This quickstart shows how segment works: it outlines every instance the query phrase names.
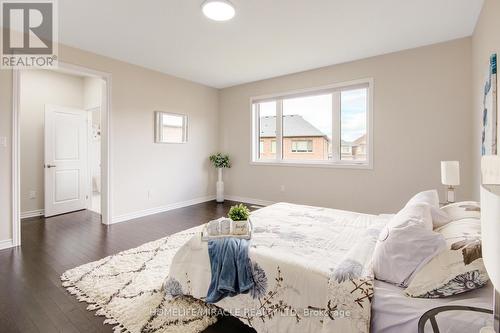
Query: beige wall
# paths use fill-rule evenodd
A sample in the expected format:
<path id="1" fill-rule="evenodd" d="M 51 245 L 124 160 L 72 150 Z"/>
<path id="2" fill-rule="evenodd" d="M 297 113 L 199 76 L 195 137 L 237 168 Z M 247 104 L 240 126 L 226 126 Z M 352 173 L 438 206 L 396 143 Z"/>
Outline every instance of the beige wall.
<path id="1" fill-rule="evenodd" d="M 83 108 L 84 81 L 82 77 L 73 76 L 45 70 L 32 70 L 22 72 L 20 112 L 21 166 L 21 212 L 27 212 L 44 209 L 44 124 L 45 104 L 50 104 L 81 109 Z M 29 191 L 36 191 L 36 198 L 30 198 Z"/>
<path id="2" fill-rule="evenodd" d="M 473 197 L 479 200 L 480 170 L 480 152 L 482 128 L 482 106 L 484 83 L 488 70 L 489 58 L 492 53 L 496 53 L 500 61 L 500 21 L 499 17 L 500 11 L 500 1 L 496 0 L 485 0 L 482 11 L 475 29 L 472 39 L 473 75 L 472 87 L 473 93 L 473 111 L 472 118 L 473 130 L 472 150 L 473 162 L 473 179 L 474 187 Z"/>
<path id="3" fill-rule="evenodd" d="M 113 216 L 120 215 L 207 196 L 214 193 L 214 172 L 208 162 L 208 155 L 217 150 L 218 138 L 218 91 L 212 88 L 133 65 L 66 46 L 59 46 L 59 60 L 112 74 L 112 95 L 113 195 Z M 8 137 L 8 148 L 0 147 L 0 241 L 12 238 L 11 221 L 11 113 L 12 71 L 0 70 L 0 136 Z M 153 110 L 169 111 L 189 114 L 189 140 L 188 144 L 170 145 L 153 143 Z M 148 199 L 148 191 L 152 194 Z"/>
<path id="4" fill-rule="evenodd" d="M 99 107 L 101 106 L 102 97 L 102 93 L 104 81 L 102 79 L 90 77 L 83 78 L 84 92 L 84 99 L 83 104 L 84 102 L 83 108 L 87 110 Z"/>
<path id="5" fill-rule="evenodd" d="M 228 194 L 273 201 L 285 201 L 331 207 L 372 213 L 397 211 L 416 191 L 432 188 L 443 190 L 440 181 L 440 160 L 460 160 L 462 170 L 462 184 L 458 189 L 458 200 L 467 199 L 472 195 L 471 167 L 471 104 L 471 37 L 454 41 L 323 68 L 223 89 L 220 93 L 221 149 L 233 157 L 233 166 L 226 174 L 226 190 Z M 250 97 L 318 86 L 370 77 L 374 78 L 374 170 L 340 169 L 250 165 Z M 285 185 L 285 192 L 280 191 L 281 185 Z"/>

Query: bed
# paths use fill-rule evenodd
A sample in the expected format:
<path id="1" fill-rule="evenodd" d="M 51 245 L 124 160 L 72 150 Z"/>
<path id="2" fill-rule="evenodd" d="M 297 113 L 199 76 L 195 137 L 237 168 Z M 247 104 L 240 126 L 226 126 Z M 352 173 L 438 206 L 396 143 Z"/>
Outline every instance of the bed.
<path id="1" fill-rule="evenodd" d="M 215 304 L 260 332 L 345 332 L 369 332 L 371 301 L 373 293 L 373 275 L 370 263 L 373 250 L 380 230 L 387 222 L 386 218 L 378 216 L 317 207 L 278 203 L 252 213 L 253 235 L 249 250 L 249 255 L 256 277 L 256 287 L 253 292 L 223 299 Z M 183 294 L 205 300 L 211 276 L 207 245 L 200 237 L 194 237 L 175 254 L 165 288 L 167 295 L 173 290 L 177 293 L 180 288 Z"/>
<path id="2" fill-rule="evenodd" d="M 380 231 L 388 222 L 390 215 L 371 215 L 318 207 L 279 203 L 261 209 L 252 213 L 253 235 L 248 254 L 253 266 L 256 288 L 249 293 L 226 298 L 216 303 L 217 307 L 223 309 L 260 333 L 340 332 L 345 333 L 394 333 L 417 332 L 418 320 L 427 310 L 443 304 L 450 304 L 451 298 L 438 300 L 414 299 L 404 296 L 403 289 L 386 283 L 375 281 L 371 265 L 373 251 Z M 195 236 L 178 251 L 173 260 L 164 288 L 167 295 L 188 295 L 204 301 L 210 284 L 211 274 L 207 243 L 201 240 L 201 236 Z M 490 291 L 484 289 L 452 298 L 454 302 L 491 308 Z M 481 327 L 488 315 L 468 314 L 460 317 L 467 321 L 474 321 L 474 327 Z M 462 332 L 449 325 L 440 332 Z M 467 327 L 466 332 L 471 326 L 460 325 L 460 321 L 455 321 L 459 327 Z M 446 318 L 455 313 L 451 312 L 437 318 Z"/>

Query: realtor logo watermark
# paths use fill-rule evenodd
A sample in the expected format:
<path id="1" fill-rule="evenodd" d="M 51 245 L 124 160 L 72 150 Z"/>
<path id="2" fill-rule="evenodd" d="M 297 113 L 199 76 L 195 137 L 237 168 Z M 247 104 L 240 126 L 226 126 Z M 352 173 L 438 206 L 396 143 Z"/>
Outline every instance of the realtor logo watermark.
<path id="1" fill-rule="evenodd" d="M 4 0 L 1 3 L 1 25 L 3 28 L 0 68 L 4 69 L 17 68 L 52 68 L 57 67 L 57 13 L 56 0 L 36 0 L 26 1 Z"/>

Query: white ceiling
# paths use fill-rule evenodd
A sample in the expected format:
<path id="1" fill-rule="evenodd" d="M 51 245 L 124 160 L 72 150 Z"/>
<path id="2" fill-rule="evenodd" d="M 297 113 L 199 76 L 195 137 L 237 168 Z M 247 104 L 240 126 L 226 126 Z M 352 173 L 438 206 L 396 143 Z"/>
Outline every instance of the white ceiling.
<path id="1" fill-rule="evenodd" d="M 484 0 L 232 0 L 236 8 L 236 18 L 227 22 L 216 22 L 206 19 L 201 12 L 200 6 L 203 0 L 65 0 L 59 2 L 59 38 L 62 43 L 219 88 L 368 57 L 472 35 L 482 4 Z"/>

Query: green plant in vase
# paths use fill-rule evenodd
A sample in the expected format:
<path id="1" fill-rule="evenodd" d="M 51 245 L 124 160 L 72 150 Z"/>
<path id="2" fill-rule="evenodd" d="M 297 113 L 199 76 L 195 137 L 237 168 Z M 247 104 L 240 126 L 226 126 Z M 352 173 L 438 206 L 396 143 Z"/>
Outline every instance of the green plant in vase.
<path id="1" fill-rule="evenodd" d="M 231 168 L 231 163 L 229 155 L 225 154 L 217 153 L 210 156 L 209 159 L 212 163 L 214 167 L 218 169 L 218 179 L 216 185 L 216 201 L 220 203 L 224 202 L 224 184 L 222 178 L 222 172 L 223 168 Z"/>
<path id="2" fill-rule="evenodd" d="M 250 210 L 244 204 L 239 204 L 231 207 L 228 213 L 228 217 L 233 221 L 233 234 L 238 235 L 244 235 L 248 233 L 249 227 L 249 221 L 248 221 L 250 214 Z"/>

